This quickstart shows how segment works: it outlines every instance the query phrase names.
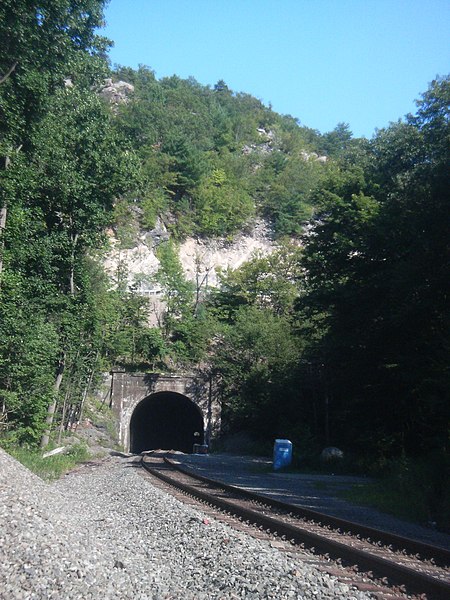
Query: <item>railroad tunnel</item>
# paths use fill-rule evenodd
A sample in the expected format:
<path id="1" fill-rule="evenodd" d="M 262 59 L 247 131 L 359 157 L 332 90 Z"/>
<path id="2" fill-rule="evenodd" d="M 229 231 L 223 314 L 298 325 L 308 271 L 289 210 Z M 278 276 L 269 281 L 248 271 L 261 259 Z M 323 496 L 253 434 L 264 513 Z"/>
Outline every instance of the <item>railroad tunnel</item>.
<path id="1" fill-rule="evenodd" d="M 130 450 L 134 453 L 155 449 L 177 450 L 187 453 L 192 453 L 194 443 L 204 444 L 204 429 L 202 413 L 198 406 L 187 397 L 175 392 L 159 392 L 147 397 L 138 404 L 132 415 L 130 423 Z"/>

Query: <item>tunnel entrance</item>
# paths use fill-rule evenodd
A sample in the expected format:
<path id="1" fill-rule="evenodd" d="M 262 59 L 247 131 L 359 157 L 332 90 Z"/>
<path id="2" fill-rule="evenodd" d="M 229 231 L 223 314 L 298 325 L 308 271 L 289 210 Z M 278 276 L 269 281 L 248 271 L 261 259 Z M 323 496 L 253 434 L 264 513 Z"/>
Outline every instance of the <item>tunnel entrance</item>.
<path id="1" fill-rule="evenodd" d="M 158 392 L 146 398 L 138 404 L 132 415 L 130 425 L 130 450 L 134 453 L 139 453 L 146 450 L 158 449 L 177 450 L 187 453 L 192 453 L 194 443 L 203 444 L 204 438 L 203 419 L 200 409 L 187 397 L 174 392 Z"/>

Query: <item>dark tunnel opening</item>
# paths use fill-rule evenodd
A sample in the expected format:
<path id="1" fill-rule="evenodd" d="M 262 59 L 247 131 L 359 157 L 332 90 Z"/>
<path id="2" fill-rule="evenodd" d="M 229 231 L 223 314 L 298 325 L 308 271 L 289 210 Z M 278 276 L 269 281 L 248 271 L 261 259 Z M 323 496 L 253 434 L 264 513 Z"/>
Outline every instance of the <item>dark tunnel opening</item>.
<path id="1" fill-rule="evenodd" d="M 130 452 L 139 453 L 143 451 L 156 449 L 177 450 L 187 453 L 192 453 L 194 443 L 204 444 L 203 418 L 200 410 L 188 397 L 172 392 L 159 392 L 148 397 L 139 403 L 132 415 L 130 425 Z"/>

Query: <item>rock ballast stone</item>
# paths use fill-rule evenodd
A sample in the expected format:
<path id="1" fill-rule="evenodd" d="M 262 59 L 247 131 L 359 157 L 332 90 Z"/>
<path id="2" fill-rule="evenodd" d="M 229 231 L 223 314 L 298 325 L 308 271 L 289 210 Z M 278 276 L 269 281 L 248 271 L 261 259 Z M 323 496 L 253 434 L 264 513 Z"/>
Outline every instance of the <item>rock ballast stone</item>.
<path id="1" fill-rule="evenodd" d="M 205 523 L 205 515 L 200 511 L 185 505 L 150 484 L 133 465 L 132 459 L 110 458 L 94 469 L 81 469 L 50 485 L 44 483 L 0 449 L 0 565 L 0 597 L 4 600 L 44 599 L 131 600 L 154 600 L 168 598 L 205 600 L 240 598 L 253 599 L 322 598 L 369 599 L 370 595 L 357 591 L 346 591 L 340 583 L 290 554 L 271 547 L 270 542 L 255 539 L 211 518 Z"/>

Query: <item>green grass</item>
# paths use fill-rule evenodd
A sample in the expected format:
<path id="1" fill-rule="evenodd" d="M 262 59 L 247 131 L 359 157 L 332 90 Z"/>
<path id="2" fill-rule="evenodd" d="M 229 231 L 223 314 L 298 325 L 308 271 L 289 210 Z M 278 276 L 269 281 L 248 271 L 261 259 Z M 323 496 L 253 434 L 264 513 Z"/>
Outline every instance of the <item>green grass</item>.
<path id="1" fill-rule="evenodd" d="M 80 463 L 86 461 L 89 457 L 86 447 L 82 445 L 78 445 L 70 447 L 67 452 L 44 458 L 41 451 L 18 446 L 9 446 L 7 450 L 12 456 L 33 472 L 46 481 L 52 481 L 57 479 Z"/>
<path id="2" fill-rule="evenodd" d="M 433 524 L 443 531 L 450 531 L 450 478 L 448 478 L 448 458 L 442 455 L 436 454 L 425 459 L 416 460 L 400 459 L 392 463 L 390 471 L 376 481 L 352 485 L 349 489 L 338 492 L 340 496 L 354 503 L 373 507 L 398 517 L 425 525 Z"/>
<path id="3" fill-rule="evenodd" d="M 371 483 L 355 484 L 345 490 L 338 492 L 339 496 L 355 504 L 370 506 L 388 514 L 414 522 L 425 523 L 429 520 L 429 514 L 426 507 L 421 500 L 414 497 L 409 497 L 407 502 L 405 502 L 405 495 L 399 490 L 385 484 L 381 481 Z"/>

